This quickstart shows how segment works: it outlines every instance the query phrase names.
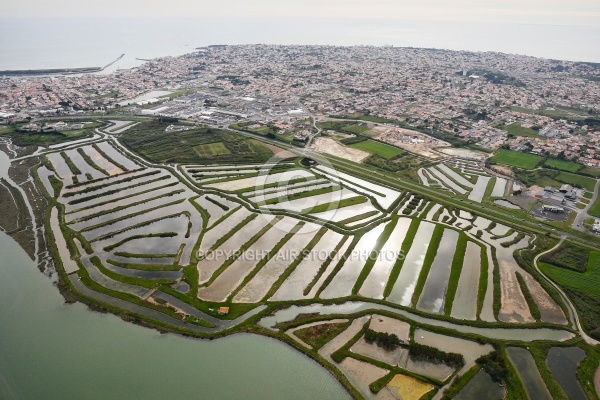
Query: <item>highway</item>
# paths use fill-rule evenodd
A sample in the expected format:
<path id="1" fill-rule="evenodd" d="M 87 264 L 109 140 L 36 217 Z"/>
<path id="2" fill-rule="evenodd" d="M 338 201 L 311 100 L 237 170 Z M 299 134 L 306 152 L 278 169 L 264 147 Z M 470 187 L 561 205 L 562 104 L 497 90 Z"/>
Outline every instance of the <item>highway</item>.
<path id="1" fill-rule="evenodd" d="M 471 211 L 502 223 L 519 229 L 535 232 L 541 234 L 550 234 L 558 240 L 563 234 L 570 240 L 588 247 L 597 248 L 599 242 L 582 238 L 555 228 L 548 227 L 538 222 L 517 218 L 508 212 L 498 209 L 493 209 L 486 205 L 458 198 L 453 195 L 448 195 L 435 189 L 388 174 L 380 172 L 353 162 L 333 157 L 327 157 L 304 148 L 300 148 L 279 141 L 266 138 L 253 134 L 229 128 L 225 129 L 229 131 L 263 141 L 278 147 L 284 148 L 300 156 L 311 158 L 318 162 L 326 162 L 346 172 L 359 172 L 373 180 L 383 184 L 417 193 L 438 201 L 443 204 L 452 204 L 466 211 Z"/>

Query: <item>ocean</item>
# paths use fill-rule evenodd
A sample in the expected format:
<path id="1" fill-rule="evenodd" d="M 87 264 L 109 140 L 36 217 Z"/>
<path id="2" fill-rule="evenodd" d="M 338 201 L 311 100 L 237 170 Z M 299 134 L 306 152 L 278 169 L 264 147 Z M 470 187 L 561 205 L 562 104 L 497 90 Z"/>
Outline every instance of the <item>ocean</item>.
<path id="1" fill-rule="evenodd" d="M 143 63 L 136 58 L 147 59 L 163 56 L 175 56 L 191 52 L 197 47 L 213 44 L 244 44 L 253 43 L 286 44 L 361 45 L 386 45 L 479 51 L 494 51 L 573 61 L 600 62 L 600 26 L 583 26 L 458 22 L 439 21 L 330 19 L 322 18 L 300 19 L 207 18 L 145 19 L 94 18 L 14 19 L 0 18 L 0 70 L 104 66 L 125 52 L 125 56 L 108 70 L 130 68 Z"/>

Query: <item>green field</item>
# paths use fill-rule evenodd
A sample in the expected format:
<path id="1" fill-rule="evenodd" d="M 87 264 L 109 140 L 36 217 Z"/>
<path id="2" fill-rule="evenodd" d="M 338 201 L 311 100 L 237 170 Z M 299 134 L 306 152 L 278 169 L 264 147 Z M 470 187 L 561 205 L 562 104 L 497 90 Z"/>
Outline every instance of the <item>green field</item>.
<path id="1" fill-rule="evenodd" d="M 502 164 L 510 165 L 526 169 L 531 169 L 535 168 L 538 163 L 544 158 L 537 155 L 526 153 L 505 149 L 501 149 L 500 152 L 491 158 L 492 161 Z"/>
<path id="2" fill-rule="evenodd" d="M 570 173 L 566 172 L 560 172 L 554 179 L 561 182 L 567 183 L 571 185 L 580 187 L 584 188 L 589 191 L 593 191 L 596 181 L 592 178 Z"/>
<path id="3" fill-rule="evenodd" d="M 558 284 L 564 286 L 589 294 L 593 296 L 600 297 L 600 251 L 595 251 L 590 253 L 589 259 L 586 272 L 582 273 L 552 265 L 550 264 L 542 263 L 541 266 L 542 271 Z"/>
<path id="4" fill-rule="evenodd" d="M 365 123 L 357 123 L 341 121 L 324 121 L 326 122 L 321 122 L 317 125 L 320 127 L 327 130 L 334 130 L 339 132 L 357 134 L 359 135 L 370 129 Z"/>
<path id="5" fill-rule="evenodd" d="M 588 211 L 588 214 L 596 217 L 600 218 L 600 195 L 599 197 L 596 201 Z"/>
<path id="6" fill-rule="evenodd" d="M 404 151 L 400 149 L 393 146 L 371 140 L 366 140 L 350 145 L 350 147 L 368 152 L 372 154 L 378 155 L 386 159 L 389 159 L 400 154 L 404 153 Z"/>
<path id="7" fill-rule="evenodd" d="M 577 172 L 582 166 L 582 165 L 574 162 L 568 161 L 553 158 L 549 158 L 545 161 L 544 165 L 549 167 L 554 168 L 565 171 L 572 172 Z"/>
<path id="8" fill-rule="evenodd" d="M 223 142 L 215 142 L 217 143 L 212 143 L 195 146 L 194 150 L 199 156 L 204 158 L 209 157 L 216 156 L 224 154 L 230 154 L 231 152 L 224 144 Z"/>
<path id="9" fill-rule="evenodd" d="M 538 132 L 530 128 L 528 128 L 522 127 L 520 123 L 516 122 L 514 123 L 503 127 L 503 130 L 507 131 L 507 132 L 516 136 L 534 137 L 538 137 Z"/>
<path id="10" fill-rule="evenodd" d="M 187 163 L 212 163 L 216 162 L 231 163 L 254 162 L 259 163 L 264 162 L 272 156 L 272 152 L 261 142 L 225 131 L 203 126 L 184 131 L 165 133 L 165 129 L 170 123 L 151 120 L 136 125 L 121 134 L 120 139 L 127 147 L 153 162 L 168 163 L 172 162 Z"/>
<path id="11" fill-rule="evenodd" d="M 600 168 L 588 166 L 584 166 L 584 168 L 578 172 L 582 174 L 591 176 L 595 178 L 600 178 Z"/>
<path id="12" fill-rule="evenodd" d="M 342 129 L 343 131 L 357 134 L 361 134 L 369 129 L 366 125 L 360 124 L 352 124 L 354 125 L 350 125 L 346 126 Z"/>
<path id="13" fill-rule="evenodd" d="M 567 242 L 565 242 L 558 248 L 544 255 L 540 259 L 541 261 L 547 263 L 557 266 L 573 270 L 582 273 L 586 271 L 586 268 L 589 262 L 590 255 L 590 251 Z"/>

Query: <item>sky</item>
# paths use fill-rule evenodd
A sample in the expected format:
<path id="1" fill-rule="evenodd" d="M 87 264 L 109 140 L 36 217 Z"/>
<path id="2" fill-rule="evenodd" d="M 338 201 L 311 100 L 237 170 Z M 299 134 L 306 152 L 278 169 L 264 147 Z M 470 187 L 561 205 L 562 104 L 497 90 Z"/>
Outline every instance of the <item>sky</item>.
<path id="1" fill-rule="evenodd" d="M 82 0 L 3 0 L 2 17 L 9 17 L 126 17 L 249 17 L 298 18 L 315 17 L 344 19 L 377 19 L 458 21 L 560 25 L 595 26 L 600 25 L 600 0 L 594 0 L 393 0 L 221 0 L 217 1 L 195 0 L 104 0 L 97 2 Z"/>

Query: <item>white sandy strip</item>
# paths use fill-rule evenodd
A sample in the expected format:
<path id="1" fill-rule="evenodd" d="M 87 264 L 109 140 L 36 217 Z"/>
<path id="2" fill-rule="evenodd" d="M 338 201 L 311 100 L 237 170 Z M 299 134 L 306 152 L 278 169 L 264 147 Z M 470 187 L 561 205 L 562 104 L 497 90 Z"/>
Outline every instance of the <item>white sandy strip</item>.
<path id="1" fill-rule="evenodd" d="M 325 175 L 334 182 L 340 182 L 360 193 L 367 194 L 374 197 L 383 208 L 389 208 L 392 204 L 401 194 L 401 192 L 361 179 L 345 173 L 338 172 L 330 168 L 324 166 L 320 166 L 316 169 Z"/>
<path id="2" fill-rule="evenodd" d="M 469 195 L 467 199 L 478 202 L 481 202 L 485 193 L 486 189 L 491 177 L 487 176 L 479 176 L 473 189 Z"/>
<path id="3" fill-rule="evenodd" d="M 369 254 L 375 246 L 376 242 L 387 224 L 379 224 L 379 225 L 363 235 L 352 251 L 351 254 L 331 282 L 320 295 L 321 298 L 326 299 L 348 296 L 352 294 L 352 290 L 368 258 Z"/>
<path id="4" fill-rule="evenodd" d="M 215 183 L 206 185 L 206 187 L 232 191 L 247 188 L 258 186 L 259 187 L 274 183 L 283 182 L 287 182 L 293 179 L 314 176 L 311 172 L 300 169 L 296 169 L 268 175 L 262 175 L 255 177 L 241 179 L 224 182 Z"/>
<path id="5" fill-rule="evenodd" d="M 309 295 L 305 296 L 303 293 L 304 289 L 308 286 L 326 259 L 328 254 L 336 247 L 344 236 L 331 230 L 328 230 L 310 252 L 283 283 L 271 299 L 275 301 L 282 300 L 291 300 L 309 298 L 314 297 Z"/>
<path id="6" fill-rule="evenodd" d="M 503 178 L 497 177 L 496 180 L 491 196 L 492 197 L 502 197 L 504 196 L 507 182 L 507 180 Z"/>
<path id="7" fill-rule="evenodd" d="M 269 260 L 246 286 L 234 297 L 233 302 L 256 303 L 262 300 L 271 288 L 290 264 L 300 256 L 300 252 L 308 245 L 321 226 L 311 223 L 306 223 L 289 241 L 284 244 L 274 257 Z"/>
<path id="8" fill-rule="evenodd" d="M 365 280 L 359 291 L 360 295 L 367 297 L 379 299 L 383 299 L 383 294 L 391 271 L 396 261 L 395 255 L 399 253 L 403 242 L 410 226 L 412 220 L 408 218 L 400 218 L 390 236 L 382 248 L 378 257 L 371 271 Z"/>

